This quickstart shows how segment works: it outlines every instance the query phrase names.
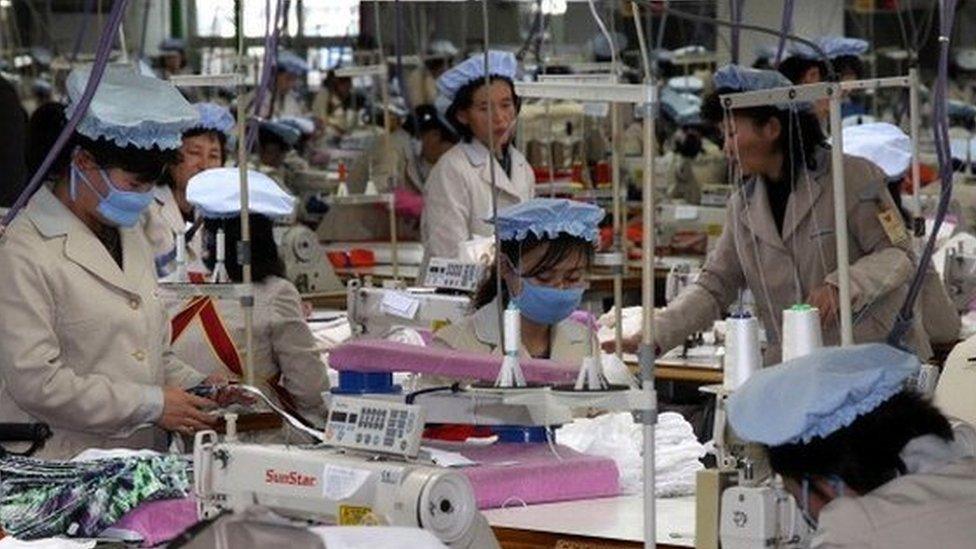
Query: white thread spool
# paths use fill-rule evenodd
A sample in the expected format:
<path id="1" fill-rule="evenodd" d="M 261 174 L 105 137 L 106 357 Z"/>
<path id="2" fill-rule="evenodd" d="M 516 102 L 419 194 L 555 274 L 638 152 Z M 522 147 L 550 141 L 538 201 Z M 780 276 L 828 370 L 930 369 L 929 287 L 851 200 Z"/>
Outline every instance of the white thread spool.
<path id="1" fill-rule="evenodd" d="M 502 364 L 495 386 L 502 387 L 518 387 L 525 386 L 525 380 L 519 364 L 519 352 L 521 340 L 520 333 L 520 311 L 516 308 L 511 306 L 503 312 L 504 348 L 504 355 Z"/>
<path id="2" fill-rule="evenodd" d="M 735 390 L 740 386 L 754 373 L 762 367 L 762 356 L 760 346 L 758 320 L 747 313 L 730 317 L 725 321 L 726 327 L 723 385 L 726 390 Z"/>
<path id="3" fill-rule="evenodd" d="M 505 354 L 513 354 L 518 355 L 520 343 L 520 310 L 510 307 L 504 311 L 503 326 L 504 324 L 504 350 Z"/>
<path id="4" fill-rule="evenodd" d="M 822 347 L 822 337 L 819 310 L 809 305 L 799 304 L 783 311 L 783 327 L 782 360 L 785 361 L 801 357 L 810 353 L 816 349 Z"/>

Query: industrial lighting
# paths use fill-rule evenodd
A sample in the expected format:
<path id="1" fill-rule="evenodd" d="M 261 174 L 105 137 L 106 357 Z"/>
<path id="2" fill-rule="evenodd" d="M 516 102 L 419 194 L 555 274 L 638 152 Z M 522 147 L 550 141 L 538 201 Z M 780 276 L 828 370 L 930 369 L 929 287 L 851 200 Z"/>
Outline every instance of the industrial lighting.
<path id="1" fill-rule="evenodd" d="M 0 0 L 0 8 L 8 8 L 12 7 L 12 0 Z"/>
<path id="2" fill-rule="evenodd" d="M 541 5 L 541 12 L 545 15 L 564 15 L 567 10 L 567 0 L 542 0 Z"/>

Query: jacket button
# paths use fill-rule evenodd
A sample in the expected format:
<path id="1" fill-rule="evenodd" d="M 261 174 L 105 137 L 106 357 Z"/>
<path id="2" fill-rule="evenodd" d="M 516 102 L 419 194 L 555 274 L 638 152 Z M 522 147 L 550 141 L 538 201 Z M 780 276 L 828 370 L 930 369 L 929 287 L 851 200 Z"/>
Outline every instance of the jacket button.
<path id="1" fill-rule="evenodd" d="M 138 361 L 143 361 L 146 359 L 146 355 L 145 351 L 141 350 L 137 350 L 131 355 Z"/>
<path id="2" fill-rule="evenodd" d="M 129 302 L 130 308 L 134 309 L 132 310 L 136 310 L 138 309 L 140 304 L 140 300 L 136 298 L 132 298 Z"/>

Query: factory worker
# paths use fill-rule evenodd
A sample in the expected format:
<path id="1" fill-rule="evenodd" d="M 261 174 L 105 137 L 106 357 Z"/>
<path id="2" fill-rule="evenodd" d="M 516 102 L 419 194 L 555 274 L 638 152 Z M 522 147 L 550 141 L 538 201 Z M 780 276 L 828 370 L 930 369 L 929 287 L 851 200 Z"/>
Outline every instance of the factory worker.
<path id="1" fill-rule="evenodd" d="M 971 448 L 956 440 L 947 418 L 927 400 L 904 386 L 920 369 L 916 356 L 879 343 L 817 350 L 808 355 L 757 373 L 729 397 L 726 407 L 729 425 L 741 438 L 766 445 L 772 470 L 782 476 L 807 521 L 815 528 L 811 545 L 814 549 L 865 547 L 893 549 L 928 547 L 971 547 L 976 536 L 976 465 Z"/>
<path id="2" fill-rule="evenodd" d="M 793 48 L 790 56 L 785 58 L 777 68 L 794 84 L 810 84 L 822 82 L 826 79 L 828 71 L 825 62 L 829 62 L 834 72 L 841 81 L 860 79 L 863 73 L 863 64 L 859 57 L 869 49 L 869 44 L 866 40 L 836 36 L 825 36 L 817 39 L 816 43 L 826 56 L 827 61 L 817 52 L 808 46 L 801 44 Z M 842 117 L 867 114 L 866 108 L 861 104 L 847 97 L 842 104 Z M 826 119 L 829 115 L 829 102 L 821 100 L 814 103 L 819 118 Z"/>
<path id="3" fill-rule="evenodd" d="M 727 217 L 721 236 L 707 258 L 699 278 L 655 317 L 654 335 L 661 352 L 681 344 L 692 333 L 710 328 L 737 299 L 743 289 L 750 289 L 767 336 L 766 364 L 778 363 L 781 351 L 783 310 L 804 302 L 819 309 L 825 346 L 839 343 L 839 299 L 831 156 L 819 123 L 807 105 L 773 105 L 732 110 L 724 120 L 719 98 L 721 94 L 786 86 L 790 83 L 779 73 L 728 65 L 715 72 L 715 92 L 705 100 L 702 117 L 723 124 L 726 154 L 743 178 L 726 207 Z M 911 251 L 911 239 L 884 184 L 884 172 L 866 160 L 845 155 L 843 163 L 846 186 L 846 203 L 854 341 L 858 342 L 884 341 L 904 300 L 915 265 Z M 932 353 L 919 321 L 908 330 L 906 342 L 924 359 Z M 641 336 L 633 333 L 624 346 L 634 349 Z"/>
<path id="4" fill-rule="evenodd" d="M 461 137 L 461 141 L 442 156 L 431 172 L 426 183 L 422 230 L 424 248 L 427 257 L 457 258 L 460 244 L 475 237 L 491 235 L 491 226 L 485 221 L 492 213 L 491 161 L 494 165 L 498 196 L 498 207 L 502 208 L 525 201 L 534 195 L 535 179 L 533 171 L 523 155 L 511 145 L 520 103 L 513 86 L 518 62 L 510 52 L 488 51 L 488 70 L 491 83 L 486 86 L 484 55 L 475 55 L 455 66 L 439 78 L 437 107 L 439 113 Z M 491 101 L 492 119 L 488 118 L 488 102 Z M 489 152 L 488 145 L 491 139 L 496 150 Z"/>
<path id="5" fill-rule="evenodd" d="M 234 120 L 229 110 L 225 107 L 211 103 L 195 103 L 194 107 L 200 117 L 192 128 L 184 132 L 177 162 L 167 167 L 162 177 L 153 192 L 153 199 L 142 218 L 141 225 L 152 248 L 157 275 L 163 279 L 175 272 L 176 246 L 176 233 L 186 233 L 186 261 L 193 271 L 201 271 L 201 242 L 199 224 L 194 228 L 194 223 L 197 219 L 193 207 L 186 199 L 186 190 L 189 179 L 204 170 L 222 166 L 226 159 L 226 141 L 234 126 Z"/>
<path id="6" fill-rule="evenodd" d="M 502 296 L 496 294 L 497 280 L 495 271 L 480 285 L 472 301 L 473 313 L 456 323 L 436 331 L 434 344 L 458 350 L 489 354 L 501 354 L 498 320 L 498 308 L 515 304 L 521 313 L 521 331 L 520 354 L 525 358 L 545 358 L 578 368 L 582 359 L 590 353 L 599 354 L 598 345 L 588 327 L 568 317 L 580 307 L 598 237 L 598 224 L 606 214 L 597 206 L 564 199 L 535 198 L 517 205 L 501 209 L 495 226 L 501 240 L 502 259 L 501 264 Z"/>
<path id="7" fill-rule="evenodd" d="M 349 131 L 354 114 L 353 107 L 353 83 L 350 77 L 337 77 L 334 71 L 329 71 L 323 82 L 322 88 L 315 96 L 312 106 L 312 114 L 324 123 L 326 135 L 341 135 Z"/>
<path id="8" fill-rule="evenodd" d="M 188 63 L 186 52 L 187 45 L 185 40 L 181 38 L 169 37 L 160 42 L 159 46 L 161 66 L 159 75 L 161 79 L 168 79 L 170 76 L 184 74 Z"/>
<path id="9" fill-rule="evenodd" d="M 843 147 L 846 154 L 866 159 L 878 166 L 885 174 L 887 187 L 899 212 L 906 224 L 910 224 L 911 217 L 901 205 L 901 186 L 911 166 L 912 153 L 910 137 L 898 127 L 887 123 L 873 123 L 843 128 Z M 961 325 L 961 319 L 931 261 L 927 268 L 918 302 L 923 327 L 931 343 L 938 344 L 952 344 L 958 341 Z"/>
<path id="10" fill-rule="evenodd" d="M 301 132 L 291 125 L 275 120 L 268 120 L 259 122 L 258 135 L 258 160 L 261 171 L 273 174 L 279 181 L 283 181 L 283 173 L 278 174 L 285 166 L 287 157 L 299 143 L 301 136 Z"/>
<path id="11" fill-rule="evenodd" d="M 369 189 L 379 193 L 393 193 L 397 218 L 397 239 L 407 241 L 417 241 L 420 236 L 420 206 L 406 208 L 405 203 L 422 204 L 424 181 L 421 175 L 410 134 L 402 127 L 408 113 L 402 98 L 394 98 L 383 111 L 375 112 L 375 123 L 384 124 L 388 135 L 378 135 L 371 142 L 367 151 L 353 162 L 347 181 L 348 190 L 352 194 L 362 194 Z M 349 205 L 331 208 L 324 216 L 317 229 L 320 240 L 328 241 L 387 241 L 391 239 L 389 214 L 385 207 L 374 204 Z"/>
<path id="12" fill-rule="evenodd" d="M 421 181 L 426 181 L 433 167 L 446 152 L 458 142 L 458 137 L 454 132 L 437 114 L 435 107 L 427 105 L 418 107 L 415 111 L 416 139 L 413 144 L 414 154 L 417 158 L 417 169 Z"/>
<path id="13" fill-rule="evenodd" d="M 423 59 L 423 64 L 410 72 L 406 79 L 406 87 L 412 106 L 434 105 L 437 95 L 436 81 L 451 65 L 452 61 L 459 52 L 456 46 L 448 40 L 439 39 L 431 42 Z"/>
<path id="14" fill-rule="evenodd" d="M 0 298 L 0 422 L 46 422 L 54 434 L 38 456 L 45 458 L 67 458 L 89 447 L 165 448 L 165 430 L 189 433 L 212 426 L 213 419 L 204 411 L 215 403 L 185 392 L 206 378 L 170 354 L 167 317 L 157 297 L 152 252 L 137 222 L 153 199 L 152 188 L 167 164 L 175 160 L 183 132 L 197 124 L 198 114 L 169 82 L 138 75 L 128 67 L 109 65 L 73 137 L 70 176 L 38 191 L 0 239 L 0 275 L 6 287 Z M 69 116 L 74 113 L 89 77 L 91 67 L 77 68 L 68 76 Z"/>
<path id="15" fill-rule="evenodd" d="M 252 170 L 248 172 L 252 274 L 254 285 L 253 363 L 255 384 L 271 399 L 316 424 L 324 423 L 323 392 L 329 389 L 326 367 L 322 360 L 315 340 L 304 318 L 300 296 L 294 285 L 284 277 L 284 266 L 279 256 L 273 234 L 274 219 L 293 215 L 295 199 L 283 191 L 268 176 Z M 172 322 L 172 341 L 174 353 L 206 375 L 221 374 L 229 379 L 243 381 L 245 337 L 243 310 L 237 301 L 200 297 L 187 300 L 166 299 Z M 225 236 L 225 269 L 231 283 L 243 282 L 242 267 L 238 262 L 237 244 L 240 240 L 240 184 L 238 168 L 217 168 L 200 173 L 190 179 L 186 198 L 203 215 L 207 265 L 211 272 L 215 270 L 217 231 L 223 229 Z"/>
<path id="16" fill-rule="evenodd" d="M 265 94 L 261 108 L 256 109 L 258 116 L 264 119 L 285 116 L 304 116 L 309 110 L 299 92 L 302 87 L 302 79 L 307 75 L 309 68 L 308 63 L 296 54 L 287 50 L 280 50 L 275 60 L 274 73 L 274 81 L 271 89 Z M 256 100 L 256 94 L 252 92 L 246 96 L 244 104 L 249 105 Z"/>

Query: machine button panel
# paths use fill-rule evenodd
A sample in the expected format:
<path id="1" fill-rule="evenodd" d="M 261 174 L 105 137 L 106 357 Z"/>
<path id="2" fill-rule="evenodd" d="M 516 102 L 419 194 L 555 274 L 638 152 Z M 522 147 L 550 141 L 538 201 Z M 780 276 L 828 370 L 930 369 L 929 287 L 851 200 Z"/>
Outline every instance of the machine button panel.
<path id="1" fill-rule="evenodd" d="M 332 401 L 328 423 L 325 430 L 325 441 L 330 444 L 341 447 L 414 457 L 418 454 L 424 422 L 423 409 L 419 406 L 387 401 L 364 398 L 342 397 L 336 396 Z"/>

